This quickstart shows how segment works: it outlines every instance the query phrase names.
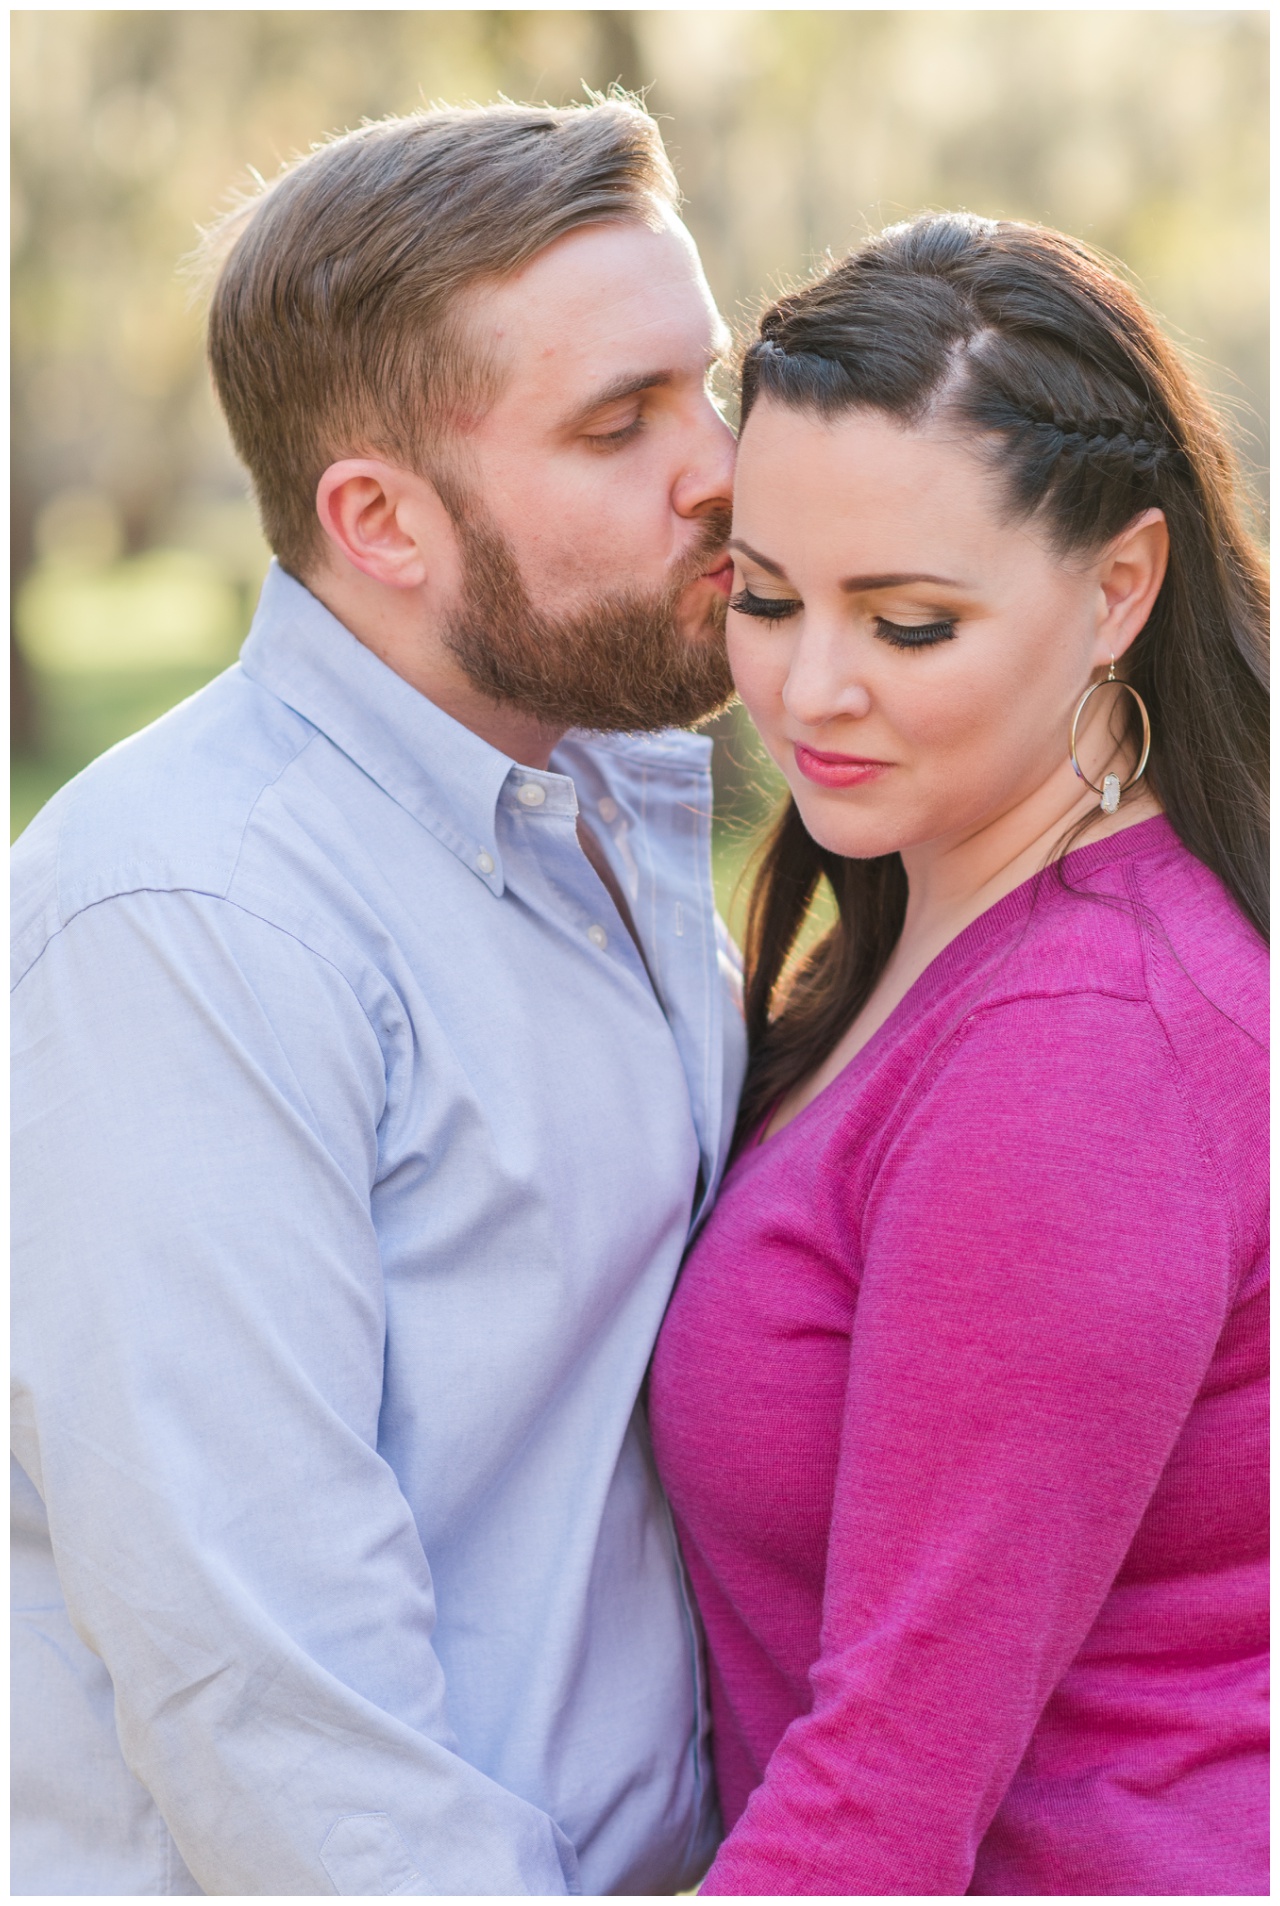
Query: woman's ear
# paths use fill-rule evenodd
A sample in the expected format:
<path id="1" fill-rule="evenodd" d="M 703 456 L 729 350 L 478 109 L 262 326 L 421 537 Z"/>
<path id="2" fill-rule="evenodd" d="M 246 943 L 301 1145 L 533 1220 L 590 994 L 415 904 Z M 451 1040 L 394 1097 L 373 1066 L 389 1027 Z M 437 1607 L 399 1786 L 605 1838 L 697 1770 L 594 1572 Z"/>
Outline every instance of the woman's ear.
<path id="1" fill-rule="evenodd" d="M 418 588 L 442 567 L 453 568 L 454 527 L 436 491 L 426 478 L 377 458 L 350 458 L 334 463 L 324 471 L 317 486 L 316 511 L 332 553 L 375 581 L 399 590 Z"/>
<path id="2" fill-rule="evenodd" d="M 1099 568 L 1099 652 L 1096 665 L 1102 666 L 1110 656 L 1121 657 L 1147 623 L 1167 570 L 1169 550 L 1168 526 L 1163 511 L 1152 507 L 1138 516 L 1105 550 Z"/>

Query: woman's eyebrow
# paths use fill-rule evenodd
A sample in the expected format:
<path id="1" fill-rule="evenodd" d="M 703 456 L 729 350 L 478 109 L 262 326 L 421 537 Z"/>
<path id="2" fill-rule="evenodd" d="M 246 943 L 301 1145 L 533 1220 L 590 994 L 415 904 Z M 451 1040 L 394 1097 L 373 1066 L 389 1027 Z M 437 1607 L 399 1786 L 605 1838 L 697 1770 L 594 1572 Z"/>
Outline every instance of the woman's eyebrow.
<path id="1" fill-rule="evenodd" d="M 922 572 L 905 572 L 880 575 L 853 576 L 842 580 L 839 586 L 844 592 L 853 593 L 887 589 L 917 583 L 925 583 L 960 589 L 965 586 L 955 579 Z"/>
<path id="2" fill-rule="evenodd" d="M 870 592 L 917 583 L 924 583 L 951 588 L 963 589 L 965 585 L 955 579 L 939 576 L 925 572 L 904 572 L 873 575 L 860 575 L 843 579 L 838 586 L 846 593 Z M 738 550 L 770 574 L 782 580 L 788 580 L 785 569 L 779 564 L 753 548 L 740 538 L 731 538 L 728 545 L 731 550 Z"/>
<path id="3" fill-rule="evenodd" d="M 785 570 L 778 564 L 762 554 L 740 539 L 731 537 L 727 546 L 731 550 L 738 550 L 767 572 L 783 580 L 787 580 Z"/>

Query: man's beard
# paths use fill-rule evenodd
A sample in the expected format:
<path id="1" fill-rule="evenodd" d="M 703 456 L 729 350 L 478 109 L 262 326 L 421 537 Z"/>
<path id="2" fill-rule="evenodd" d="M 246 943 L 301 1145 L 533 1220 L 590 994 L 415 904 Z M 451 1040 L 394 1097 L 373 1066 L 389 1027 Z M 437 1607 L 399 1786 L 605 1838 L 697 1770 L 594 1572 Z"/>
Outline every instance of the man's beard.
<path id="1" fill-rule="evenodd" d="M 717 593 L 709 603 L 705 628 L 690 639 L 676 626 L 680 596 L 724 551 L 730 521 L 727 508 L 708 517 L 697 547 L 674 567 L 661 591 L 647 595 L 633 589 L 602 596 L 576 613 L 555 617 L 533 606 L 509 542 L 469 499 L 452 511 L 463 555 L 464 579 L 461 600 L 444 629 L 445 642 L 473 685 L 494 701 L 521 709 L 552 727 L 578 727 L 599 731 L 649 731 L 701 721 L 725 706 L 735 694 L 724 642 L 725 603 Z"/>

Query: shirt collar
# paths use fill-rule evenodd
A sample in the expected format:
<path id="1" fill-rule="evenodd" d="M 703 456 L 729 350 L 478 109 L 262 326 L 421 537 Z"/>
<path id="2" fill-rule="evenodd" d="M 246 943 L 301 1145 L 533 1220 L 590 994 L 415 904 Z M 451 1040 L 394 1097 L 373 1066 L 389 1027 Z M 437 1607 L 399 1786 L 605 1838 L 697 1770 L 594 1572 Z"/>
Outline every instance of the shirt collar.
<path id="1" fill-rule="evenodd" d="M 496 835 L 496 810 L 505 786 L 533 780 L 555 785 L 560 801 L 565 778 L 522 768 L 404 681 L 340 623 L 311 592 L 272 561 L 240 660 L 245 673 L 311 723 L 497 894 L 505 887 Z"/>
<path id="2" fill-rule="evenodd" d="M 307 720 L 498 895 L 505 885 L 497 834 L 497 807 L 521 804 L 521 789 L 532 783 L 543 789 L 542 811 L 577 814 L 577 793 L 570 774 L 538 771 L 517 763 L 450 716 L 393 671 L 362 643 L 307 589 L 272 560 L 240 659 L 246 674 Z M 656 734 L 566 736 L 555 753 L 570 765 L 584 748 L 594 757 L 611 754 L 634 769 L 705 780 L 711 749 L 710 737 L 669 729 Z"/>

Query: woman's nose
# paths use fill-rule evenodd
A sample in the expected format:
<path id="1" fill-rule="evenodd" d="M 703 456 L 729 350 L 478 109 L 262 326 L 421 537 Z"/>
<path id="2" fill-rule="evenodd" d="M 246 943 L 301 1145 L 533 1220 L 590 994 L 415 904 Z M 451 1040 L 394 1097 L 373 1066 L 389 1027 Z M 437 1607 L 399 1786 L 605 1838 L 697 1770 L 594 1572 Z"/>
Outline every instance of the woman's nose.
<path id="1" fill-rule="evenodd" d="M 849 631 L 828 632 L 810 628 L 797 640 L 781 698 L 789 717 L 806 728 L 818 728 L 834 718 L 862 718 L 871 711 L 871 698 L 868 690 L 851 666 Z"/>

